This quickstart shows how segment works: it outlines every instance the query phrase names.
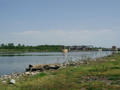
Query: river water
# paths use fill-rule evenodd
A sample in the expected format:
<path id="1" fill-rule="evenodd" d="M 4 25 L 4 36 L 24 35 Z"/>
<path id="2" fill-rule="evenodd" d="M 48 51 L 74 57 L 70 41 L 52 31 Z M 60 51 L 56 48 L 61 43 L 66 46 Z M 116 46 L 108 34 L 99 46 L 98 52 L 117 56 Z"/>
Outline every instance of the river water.
<path id="1" fill-rule="evenodd" d="M 13 54 L 9 53 L 0 53 L 0 75 L 8 74 L 13 73 L 24 72 L 25 70 L 25 68 L 27 68 L 29 64 L 47 64 L 58 63 L 62 63 L 68 60 L 72 60 L 72 61 L 85 59 L 88 58 L 95 58 L 107 56 L 113 53 L 110 51 L 104 51 L 100 52 L 94 51 L 90 52 L 86 52 L 80 51 L 82 52 L 70 52 L 66 55 L 64 57 L 64 54 L 60 52 L 41 52 L 37 53 L 39 52 L 29 53 L 11 53 Z"/>

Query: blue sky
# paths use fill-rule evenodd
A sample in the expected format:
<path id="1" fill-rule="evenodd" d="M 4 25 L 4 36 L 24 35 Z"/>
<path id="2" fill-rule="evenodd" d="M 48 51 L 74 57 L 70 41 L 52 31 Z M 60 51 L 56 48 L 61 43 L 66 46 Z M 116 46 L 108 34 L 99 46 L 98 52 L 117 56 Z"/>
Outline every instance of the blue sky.
<path id="1" fill-rule="evenodd" d="M 0 42 L 3 43 L 20 43 L 28 45 L 49 44 L 53 44 L 74 45 L 92 45 L 99 46 L 110 47 L 114 45 L 120 46 L 120 40 L 119 36 L 120 32 L 120 0 L 0 0 Z"/>

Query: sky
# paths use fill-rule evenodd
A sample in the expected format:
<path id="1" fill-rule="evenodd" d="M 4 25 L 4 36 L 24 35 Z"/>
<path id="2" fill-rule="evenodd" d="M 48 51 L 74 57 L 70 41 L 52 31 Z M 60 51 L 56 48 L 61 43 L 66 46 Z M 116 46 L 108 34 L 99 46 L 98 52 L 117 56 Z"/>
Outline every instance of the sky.
<path id="1" fill-rule="evenodd" d="M 42 45 L 47 44 L 52 45 L 50 44 L 59 45 L 90 45 L 106 47 L 110 47 L 114 45 L 120 47 L 120 0 L 0 0 L 0 43 L 13 43 L 17 44 L 19 43 L 27 45 Z"/>

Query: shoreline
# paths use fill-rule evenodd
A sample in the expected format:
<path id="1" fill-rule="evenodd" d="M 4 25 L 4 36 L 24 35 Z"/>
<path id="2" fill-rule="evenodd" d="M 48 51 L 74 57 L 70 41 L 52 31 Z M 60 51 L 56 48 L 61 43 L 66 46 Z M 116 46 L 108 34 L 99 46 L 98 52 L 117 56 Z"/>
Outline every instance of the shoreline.
<path id="1" fill-rule="evenodd" d="M 120 53 L 118 54 L 114 54 L 107 56 L 99 58 L 86 60 L 78 63 L 79 62 L 71 62 L 61 65 L 61 68 L 57 69 L 54 70 L 53 67 L 55 66 L 50 66 L 53 68 L 49 70 L 46 70 L 45 70 L 41 72 L 39 71 L 29 72 L 25 72 L 18 75 L 16 79 L 13 78 L 14 76 L 14 74 L 12 78 L 8 79 L 4 80 L 0 80 L 0 86 L 2 90 L 43 90 L 43 88 L 47 90 L 55 89 L 58 90 L 63 90 L 63 89 L 67 90 L 71 87 L 72 90 L 76 89 L 78 90 L 82 90 L 82 89 L 86 90 L 90 89 L 97 89 L 104 90 L 102 89 L 108 90 L 106 89 L 115 90 L 119 90 L 120 86 Z M 43 67 L 44 65 L 40 66 L 42 65 L 30 65 L 29 67 L 34 70 L 41 70 L 39 69 L 35 69 L 34 67 L 38 68 L 38 66 L 40 67 L 39 68 Z M 20 76 L 21 74 L 21 77 L 18 76 Z M 48 69 L 48 67 L 46 68 Z"/>
<path id="2" fill-rule="evenodd" d="M 93 62 L 103 58 L 112 56 L 114 54 L 112 54 L 107 56 L 91 59 L 89 58 L 84 60 L 74 61 L 68 61 L 61 64 L 40 64 L 36 65 L 33 66 L 38 66 L 36 67 L 41 66 L 37 69 L 39 70 L 29 70 L 27 71 L 28 68 L 31 68 L 29 67 L 25 69 L 27 70 L 25 72 L 21 72 L 13 73 L 2 75 L 0 76 L 0 80 L 3 82 L 13 79 L 18 80 L 23 77 L 32 76 L 36 75 L 37 74 L 49 71 L 53 70 L 51 71 L 53 71 L 64 68 L 72 66 L 78 66 L 88 64 L 89 62 Z M 50 69 L 44 68 L 42 67 L 47 66 L 49 66 L 49 68 L 50 68 L 50 65 L 52 66 L 51 67 L 55 67 L 56 66 L 60 68 L 54 69 Z M 40 71 L 41 67 L 42 68 L 44 70 Z"/>

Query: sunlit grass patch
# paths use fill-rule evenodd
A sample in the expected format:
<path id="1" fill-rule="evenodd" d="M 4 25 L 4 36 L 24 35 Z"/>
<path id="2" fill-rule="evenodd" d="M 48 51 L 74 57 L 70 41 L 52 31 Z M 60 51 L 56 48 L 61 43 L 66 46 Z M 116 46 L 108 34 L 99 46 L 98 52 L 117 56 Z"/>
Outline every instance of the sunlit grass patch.
<path id="1" fill-rule="evenodd" d="M 43 72 L 34 76 L 36 78 L 43 77 L 47 75 L 47 74 Z"/>

